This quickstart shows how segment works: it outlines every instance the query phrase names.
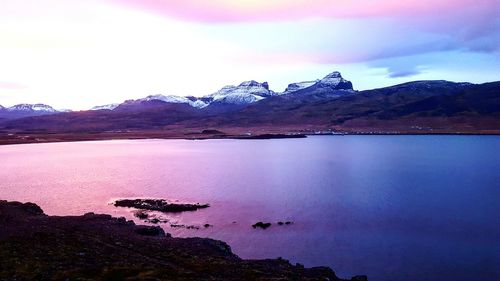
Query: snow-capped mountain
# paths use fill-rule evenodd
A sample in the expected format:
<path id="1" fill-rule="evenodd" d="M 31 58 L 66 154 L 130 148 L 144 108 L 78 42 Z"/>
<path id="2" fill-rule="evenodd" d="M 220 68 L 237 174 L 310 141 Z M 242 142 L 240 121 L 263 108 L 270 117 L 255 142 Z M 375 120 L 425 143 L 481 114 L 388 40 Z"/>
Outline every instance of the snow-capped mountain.
<path id="1" fill-rule="evenodd" d="M 145 97 L 147 98 L 140 99 L 137 101 L 148 101 L 157 100 L 162 101 L 168 103 L 184 103 L 188 104 L 193 107 L 198 108 L 202 108 L 207 106 L 208 104 L 201 100 L 194 97 L 177 96 L 173 95 L 164 95 L 158 94 L 160 95 L 152 95 Z"/>
<path id="2" fill-rule="evenodd" d="M 340 72 L 336 71 L 329 74 L 314 85 L 317 85 L 325 88 L 329 88 L 339 90 L 352 90 L 353 88 L 352 83 L 342 77 Z"/>
<path id="3" fill-rule="evenodd" d="M 267 82 L 261 83 L 252 80 L 243 82 L 237 86 L 229 85 L 212 94 L 201 97 L 168 95 L 151 95 L 141 99 L 125 101 L 122 105 L 139 105 L 145 102 L 162 101 L 160 102 L 170 103 L 187 104 L 195 108 L 201 109 L 213 104 L 221 104 L 242 105 L 256 102 L 270 96 L 276 95 L 276 93 L 270 90 Z M 104 109 L 108 109 L 112 110 L 121 105 L 113 105 L 108 107 L 106 106 L 94 107 L 93 110 Z"/>
<path id="4" fill-rule="evenodd" d="M 307 88 L 319 82 L 321 80 L 317 79 L 319 80 L 311 81 L 307 81 L 295 83 L 290 83 L 283 93 L 281 93 L 282 95 L 285 94 L 289 94 L 305 88 Z"/>
<path id="5" fill-rule="evenodd" d="M 327 75 L 322 79 L 289 84 L 285 91 L 281 94 L 289 94 L 297 92 L 303 93 L 306 92 L 313 92 L 317 93 L 338 95 L 338 91 L 353 91 L 353 87 L 351 82 L 347 80 L 342 77 L 340 72 L 336 71 Z"/>
<path id="6" fill-rule="evenodd" d="M 14 111 L 35 112 L 41 112 L 54 113 L 58 111 L 54 109 L 54 108 L 48 105 L 42 104 L 18 104 L 7 108 L 7 111 L 13 112 Z"/>
<path id="7" fill-rule="evenodd" d="M 249 81 L 246 81 L 237 86 L 230 85 L 224 87 L 220 90 L 210 95 L 204 96 L 203 98 L 211 103 L 216 102 L 216 103 L 237 104 L 247 104 L 259 101 L 267 97 L 276 95 L 276 93 L 270 90 L 267 82 L 260 83 L 253 80 Z"/>
<path id="8" fill-rule="evenodd" d="M 54 112 L 55 110 L 50 106 L 42 104 L 16 104 L 18 105 L 11 106 L 7 108 L 7 111 L 36 111 L 45 112 L 43 111 L 50 112 Z"/>
<path id="9" fill-rule="evenodd" d="M 245 81 L 237 86 L 231 85 L 225 86 L 216 92 L 211 94 L 200 97 L 188 96 L 164 95 L 158 94 L 135 100 L 128 100 L 122 103 L 115 103 L 97 106 L 91 108 L 92 111 L 103 110 L 145 110 L 148 108 L 155 108 L 162 105 L 162 103 L 179 104 L 185 104 L 197 109 L 209 108 L 212 104 L 218 111 L 223 104 L 225 109 L 232 108 L 239 108 L 246 105 L 258 102 L 267 98 L 275 96 L 282 96 L 292 94 L 290 98 L 298 98 L 315 99 L 323 97 L 333 98 L 341 96 L 345 94 L 354 92 L 350 81 L 344 79 L 339 72 L 335 71 L 318 80 L 293 83 L 289 84 L 283 93 L 277 93 L 269 89 L 268 82 L 261 83 L 254 80 Z M 16 118 L 65 112 L 69 112 L 72 110 L 57 110 L 50 106 L 43 104 L 19 104 L 7 108 L 0 106 L 0 118 Z"/>
<path id="10" fill-rule="evenodd" d="M 151 95 L 141 99 L 133 100 L 128 100 L 120 104 L 112 104 L 93 107 L 91 110 L 113 110 L 117 108 L 121 109 L 142 108 L 149 106 L 157 106 L 159 102 L 178 104 L 185 104 L 198 109 L 202 109 L 214 105 L 231 105 L 240 106 L 254 103 L 272 96 L 291 94 L 297 92 L 307 93 L 312 92 L 330 95 L 332 97 L 338 96 L 341 90 L 352 91 L 352 83 L 344 79 L 338 71 L 329 74 L 322 79 L 289 84 L 285 91 L 281 93 L 277 93 L 269 89 L 268 82 L 261 83 L 254 80 L 245 81 L 237 86 L 231 85 L 225 86 L 218 91 L 214 93 L 200 97 L 188 96 L 164 95 L 159 94 L 155 95 Z M 151 104 L 156 101 L 156 105 Z"/>
<path id="11" fill-rule="evenodd" d="M 117 103 L 113 103 L 111 104 L 96 106 L 93 107 L 89 110 L 112 110 L 119 106 L 121 104 Z"/>
<path id="12" fill-rule="evenodd" d="M 0 118 L 7 119 L 13 119 L 26 117 L 35 116 L 45 115 L 59 113 L 61 112 L 48 105 L 42 104 L 19 104 L 9 107 L 4 107 L 0 106 Z"/>

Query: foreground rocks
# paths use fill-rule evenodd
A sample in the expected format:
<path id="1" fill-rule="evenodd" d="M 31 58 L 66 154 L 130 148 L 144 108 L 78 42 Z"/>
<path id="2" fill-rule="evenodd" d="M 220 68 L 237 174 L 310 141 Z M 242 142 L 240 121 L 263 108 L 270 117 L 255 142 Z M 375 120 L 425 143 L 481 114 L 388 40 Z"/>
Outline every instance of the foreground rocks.
<path id="1" fill-rule="evenodd" d="M 156 211 L 165 212 L 174 212 L 195 211 L 203 208 L 207 208 L 210 206 L 207 204 L 203 204 L 195 203 L 197 204 L 175 203 L 169 202 L 163 199 L 122 199 L 114 202 L 114 205 L 118 207 L 127 207 L 134 208 L 142 210 Z"/>
<path id="2" fill-rule="evenodd" d="M 260 221 L 252 225 L 253 228 L 256 229 L 254 228 L 259 228 L 266 229 L 271 226 L 271 223 L 265 223 Z"/>
<path id="3" fill-rule="evenodd" d="M 266 229 L 270 227 L 271 227 L 272 223 L 267 223 L 260 221 L 256 223 L 251 226 L 255 229 L 257 228 Z M 282 222 L 284 221 L 280 221 L 276 223 L 280 226 L 286 225 L 290 225 L 294 223 L 290 221 Z"/>
<path id="4" fill-rule="evenodd" d="M 36 204 L 0 201 L 0 280 L 122 280 L 126 279 L 137 280 L 219 280 L 223 279 L 238 280 L 340 280 L 330 268 L 324 267 L 305 268 L 299 264 L 293 265 L 284 259 L 244 260 L 232 253 L 230 248 L 225 242 L 204 238 L 173 238 L 159 227 L 139 226 L 122 218 L 114 218 L 108 215 L 101 215 L 90 213 L 80 216 L 47 216 Z"/>

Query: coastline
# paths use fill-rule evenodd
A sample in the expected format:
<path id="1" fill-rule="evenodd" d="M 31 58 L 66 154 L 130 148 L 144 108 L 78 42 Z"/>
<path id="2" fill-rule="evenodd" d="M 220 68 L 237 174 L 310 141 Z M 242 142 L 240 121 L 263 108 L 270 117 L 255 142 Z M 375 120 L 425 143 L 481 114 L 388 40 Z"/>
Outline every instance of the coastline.
<path id="1" fill-rule="evenodd" d="M 2 261 L 0 279 L 32 280 L 61 279 L 72 280 L 77 278 L 90 279 L 129 278 L 155 280 L 211 280 L 215 279 L 248 280 L 292 279 L 297 280 L 321 280 L 344 281 L 336 276 L 334 271 L 327 267 L 318 267 L 306 268 L 300 264 L 293 265 L 283 258 L 258 260 L 244 260 L 232 253 L 230 246 L 224 242 L 207 238 L 175 238 L 158 227 L 137 225 L 123 218 L 115 218 L 109 215 L 89 213 L 79 216 L 47 216 L 37 204 L 13 202 L 0 200 L 0 257 Z M 367 281 L 367 276 L 356 276 L 348 280 L 357 281 Z"/>
<path id="2" fill-rule="evenodd" d="M 319 136 L 323 135 L 334 136 L 359 135 L 360 136 L 388 136 L 411 135 L 457 135 L 455 136 L 479 135 L 483 136 L 490 135 L 495 136 L 500 134 L 500 130 L 453 131 L 442 130 L 430 131 L 387 131 L 375 130 L 369 131 L 363 130 L 357 131 L 353 130 L 345 131 L 323 131 L 301 130 L 295 130 L 293 131 L 265 131 L 254 134 L 250 134 L 242 132 L 214 133 L 163 131 L 114 132 L 80 133 L 4 133 L 0 132 L 0 145 L 30 144 L 43 143 L 71 142 L 88 141 L 121 140 L 165 139 L 186 140 L 201 140 L 224 139 L 247 140 L 283 139 L 300 138 L 305 138 L 309 136 Z"/>

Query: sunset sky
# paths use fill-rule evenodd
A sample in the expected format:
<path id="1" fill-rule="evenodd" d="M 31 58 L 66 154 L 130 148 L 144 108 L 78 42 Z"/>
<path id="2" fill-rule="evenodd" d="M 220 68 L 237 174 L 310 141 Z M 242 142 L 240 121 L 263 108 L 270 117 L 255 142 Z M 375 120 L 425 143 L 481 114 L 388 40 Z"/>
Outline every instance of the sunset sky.
<path id="1" fill-rule="evenodd" d="M 455 81 L 482 82 L 500 80 L 500 0 L 237 0 L 42 0 L 0 0 L 0 105 L 9 106 L 19 103 L 46 103 L 58 108 L 85 109 L 94 106 L 157 94 L 194 95 L 199 96 L 209 94 L 228 84 L 237 84 L 245 80 L 268 81 L 272 90 L 283 91 L 289 83 L 320 78 L 337 69 L 359 90 L 391 85 L 412 80 L 443 79 Z"/>

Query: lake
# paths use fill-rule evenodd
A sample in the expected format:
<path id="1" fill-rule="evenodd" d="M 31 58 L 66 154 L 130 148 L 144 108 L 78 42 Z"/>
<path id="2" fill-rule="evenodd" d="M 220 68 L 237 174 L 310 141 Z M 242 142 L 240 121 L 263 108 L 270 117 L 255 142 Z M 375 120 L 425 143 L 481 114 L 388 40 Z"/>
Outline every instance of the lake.
<path id="1" fill-rule="evenodd" d="M 316 136 L 303 139 L 265 140 L 127 140 L 17 145 L 0 146 L 0 199 L 36 202 L 50 215 L 79 215 L 91 211 L 125 217 L 143 223 L 133 216 L 131 209 L 114 207 L 108 203 L 118 198 L 164 198 L 186 202 L 210 203 L 211 208 L 165 216 L 171 223 L 200 226 L 208 222 L 214 227 L 196 229 L 174 228 L 167 224 L 159 224 L 175 236 L 199 236 L 224 240 L 243 258 L 271 258 L 282 257 L 309 266 L 327 265 L 333 268 L 339 276 L 346 278 L 358 274 L 367 274 L 370 281 L 413 280 L 500 280 L 500 136 Z M 274 223 L 268 230 L 254 229 L 250 226 L 259 221 Z M 277 221 L 293 221 L 291 225 L 278 226 Z"/>

